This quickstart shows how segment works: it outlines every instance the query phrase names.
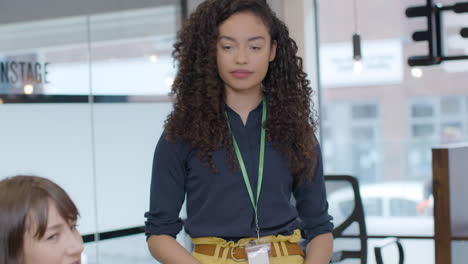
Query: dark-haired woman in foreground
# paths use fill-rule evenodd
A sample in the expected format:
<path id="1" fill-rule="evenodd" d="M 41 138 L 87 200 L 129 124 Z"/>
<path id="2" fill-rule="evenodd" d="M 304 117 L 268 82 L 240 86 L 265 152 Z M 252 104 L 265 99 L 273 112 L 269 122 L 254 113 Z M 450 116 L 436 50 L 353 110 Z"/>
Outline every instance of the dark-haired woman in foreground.
<path id="1" fill-rule="evenodd" d="M 264 0 L 206 0 L 192 14 L 179 33 L 173 54 L 179 67 L 172 91 L 175 96 L 174 109 L 167 119 L 164 132 L 155 150 L 151 188 L 150 209 L 146 214 L 146 230 L 149 248 L 153 256 L 162 263 L 299 263 L 324 264 L 329 262 L 332 249 L 332 228 L 326 198 L 320 149 L 314 134 L 317 126 L 310 108 L 312 90 L 302 68 L 302 61 L 297 55 L 297 45 L 290 37 L 286 26 L 275 15 Z M 183 227 L 192 238 L 195 251 L 190 254 L 174 239 Z M 187 219 L 183 224 L 178 215 L 186 195 L 187 201 Z M 301 238 L 301 228 L 308 244 L 306 255 L 297 243 Z M 293 193 L 296 202 L 293 206 L 289 201 Z M 263 258 L 265 251 L 269 251 L 270 257 Z"/>
<path id="2" fill-rule="evenodd" d="M 80 235 L 76 228 L 76 223 L 78 215 L 78 210 L 70 198 L 60 186 L 45 178 L 34 176 L 17 176 L 0 180 L 0 264 L 80 264 L 83 247 L 83 243 Z"/>

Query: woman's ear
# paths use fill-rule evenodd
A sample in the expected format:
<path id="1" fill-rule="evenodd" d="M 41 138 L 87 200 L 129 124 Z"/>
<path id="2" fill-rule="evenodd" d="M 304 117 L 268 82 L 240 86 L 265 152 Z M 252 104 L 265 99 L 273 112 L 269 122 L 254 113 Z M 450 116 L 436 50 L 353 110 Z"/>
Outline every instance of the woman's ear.
<path id="1" fill-rule="evenodd" d="M 269 62 L 272 62 L 275 58 L 276 56 L 277 42 L 278 41 L 274 40 L 271 45 L 270 55 L 269 60 Z"/>

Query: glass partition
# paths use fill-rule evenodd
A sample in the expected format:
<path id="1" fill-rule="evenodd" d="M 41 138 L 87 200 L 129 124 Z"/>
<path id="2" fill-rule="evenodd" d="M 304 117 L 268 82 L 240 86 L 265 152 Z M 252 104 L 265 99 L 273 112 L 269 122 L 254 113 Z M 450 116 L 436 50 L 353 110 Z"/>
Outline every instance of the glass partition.
<path id="1" fill-rule="evenodd" d="M 148 208 L 153 152 L 163 128 L 164 119 L 173 107 L 168 95 L 176 70 L 171 55 L 177 29 L 180 25 L 180 4 L 167 1 L 156 2 L 144 8 L 128 8 L 118 11 L 94 13 L 33 21 L 8 23 L 0 25 L 0 118 L 1 122 L 0 139 L 0 178 L 20 174 L 31 174 L 50 178 L 62 186 L 70 195 L 80 209 L 79 230 L 84 236 L 136 227 L 144 225 L 144 213 Z M 115 239 L 99 240 L 85 244 L 83 263 L 154 263 L 147 249 L 145 237 L 141 234 Z M 184 245 L 189 246 L 186 236 L 182 231 L 178 240 Z"/>
<path id="2" fill-rule="evenodd" d="M 0 96 L 0 118 L 1 122 L 0 139 L 0 158 L 1 162 L 0 173 L 2 178 L 19 174 L 31 174 L 49 178 L 63 187 L 75 202 L 80 211 L 79 228 L 82 233 L 96 233 L 96 214 L 94 185 L 95 179 L 93 171 L 92 112 L 87 99 L 91 93 L 89 68 L 90 58 L 88 51 L 88 30 L 86 16 L 54 20 L 0 25 L 0 53 L 1 73 Z M 57 79 L 60 75 L 61 61 L 71 61 L 85 66 L 64 77 L 65 81 L 58 86 Z M 63 97 L 61 90 L 67 90 L 70 83 L 81 87 L 80 96 Z M 95 246 L 87 246 L 86 252 L 95 251 Z M 86 258 L 91 263 L 96 261 L 92 258 Z M 60 38 L 52 37 L 59 34 Z M 73 45 L 74 52 L 70 51 Z"/>
<path id="3" fill-rule="evenodd" d="M 436 66 L 424 67 L 408 67 L 407 57 L 427 53 L 427 42 L 412 42 L 411 33 L 425 29 L 425 20 L 421 18 L 407 19 L 404 12 L 409 6 L 425 5 L 425 1 L 379 1 L 363 0 L 355 1 L 323 0 L 318 2 L 319 7 L 322 114 L 323 149 L 325 172 L 337 174 L 349 173 L 358 177 L 360 181 L 369 236 L 394 235 L 425 238 L 432 238 L 434 229 L 432 211 L 433 202 L 431 192 L 432 169 L 431 148 L 440 144 L 468 141 L 468 90 L 466 86 L 468 79 L 468 61 L 449 61 Z M 466 15 L 447 12 L 443 23 L 445 50 L 446 54 L 468 54 L 468 42 L 460 37 L 459 30 L 464 24 Z M 409 262 L 434 263 L 433 241 L 417 241 L 411 239 L 404 241 Z M 359 32 L 361 39 L 361 63 L 354 61 L 352 35 Z M 449 5 L 458 1 L 437 1 L 444 5 Z M 423 261 L 420 256 L 426 257 Z"/>

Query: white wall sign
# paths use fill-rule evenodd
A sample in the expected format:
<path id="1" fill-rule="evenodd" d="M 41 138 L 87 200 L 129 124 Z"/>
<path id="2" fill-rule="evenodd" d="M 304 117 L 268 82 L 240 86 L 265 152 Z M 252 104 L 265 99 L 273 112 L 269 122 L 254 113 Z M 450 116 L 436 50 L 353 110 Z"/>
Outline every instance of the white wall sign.
<path id="1" fill-rule="evenodd" d="M 351 38 L 349 42 L 326 44 L 322 44 L 320 48 L 321 77 L 323 88 L 344 87 L 350 87 L 372 85 L 381 85 L 396 84 L 402 82 L 403 78 L 403 59 L 402 44 L 399 39 L 364 41 L 361 44 L 363 69 L 361 73 L 357 73 L 353 72 L 352 45 Z"/>

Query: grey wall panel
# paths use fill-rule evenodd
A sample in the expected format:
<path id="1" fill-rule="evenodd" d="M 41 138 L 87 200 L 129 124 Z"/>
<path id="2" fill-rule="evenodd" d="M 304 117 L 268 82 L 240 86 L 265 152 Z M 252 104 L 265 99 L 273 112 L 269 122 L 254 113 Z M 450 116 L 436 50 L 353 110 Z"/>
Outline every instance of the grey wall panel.
<path id="1" fill-rule="evenodd" d="M 179 5 L 179 0 L 141 0 L 135 1 L 113 0 L 78 0 L 40 0 L 36 1 L 26 0 L 0 0 L 0 24 L 23 22 L 71 16 L 77 16 L 100 13 L 111 12 L 133 9 L 138 9 L 157 6 L 160 5 Z"/>

